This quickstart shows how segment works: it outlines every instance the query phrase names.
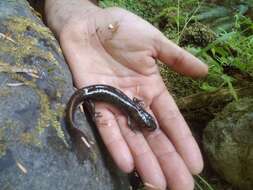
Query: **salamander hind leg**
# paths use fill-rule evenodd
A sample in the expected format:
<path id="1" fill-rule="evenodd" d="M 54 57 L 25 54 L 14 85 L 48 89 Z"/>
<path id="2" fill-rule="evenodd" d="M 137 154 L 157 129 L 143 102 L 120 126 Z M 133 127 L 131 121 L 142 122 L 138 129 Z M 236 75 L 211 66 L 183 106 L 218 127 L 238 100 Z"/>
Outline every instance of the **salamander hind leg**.
<path id="1" fill-rule="evenodd" d="M 129 115 L 127 118 L 127 124 L 130 129 L 135 133 L 138 131 L 138 128 L 136 128 L 135 123 L 133 123 Z"/>
<path id="2" fill-rule="evenodd" d="M 84 110 L 85 112 L 89 112 L 90 115 L 94 115 L 95 111 L 95 106 L 94 102 L 93 102 L 90 100 L 85 100 L 82 105 L 83 105 Z"/>
<path id="3" fill-rule="evenodd" d="M 101 118 L 102 116 L 101 112 L 96 112 L 95 110 L 95 106 L 94 102 L 90 100 L 87 100 L 83 102 L 84 110 L 86 114 L 86 116 L 88 112 L 88 117 L 90 117 L 93 121 L 94 122 L 96 123 L 97 119 Z"/>

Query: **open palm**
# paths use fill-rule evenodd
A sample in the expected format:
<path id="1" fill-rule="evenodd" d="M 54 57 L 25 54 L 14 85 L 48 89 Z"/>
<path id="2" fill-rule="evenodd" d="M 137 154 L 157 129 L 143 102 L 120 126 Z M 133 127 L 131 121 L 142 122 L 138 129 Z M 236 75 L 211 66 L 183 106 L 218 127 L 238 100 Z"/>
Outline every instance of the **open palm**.
<path id="1" fill-rule="evenodd" d="M 143 131 L 143 133 L 138 132 L 134 132 L 128 128 L 126 118 L 124 114 L 112 106 L 105 103 L 96 103 L 96 112 L 100 112 L 102 116 L 97 120 L 97 126 L 102 137 L 108 149 L 118 166 L 125 172 L 129 172 L 136 168 L 141 176 L 144 182 L 160 188 L 164 189 L 168 186 L 174 190 L 189 190 L 193 189 L 193 180 L 191 174 L 197 174 L 202 170 L 203 164 L 200 152 L 196 143 L 188 127 L 178 109 L 173 99 L 167 90 L 160 76 L 156 61 L 158 59 L 168 65 L 175 71 L 191 76 L 204 76 L 207 72 L 207 67 L 196 58 L 165 38 L 162 33 L 147 22 L 127 11 L 117 8 L 102 9 L 98 8 L 85 14 L 80 7 L 73 7 L 71 17 L 58 34 L 62 49 L 72 72 L 75 84 L 79 88 L 89 85 L 96 84 L 107 84 L 115 87 L 121 90 L 131 98 L 135 97 L 142 100 L 146 110 L 152 114 L 156 118 L 159 128 L 153 132 Z"/>

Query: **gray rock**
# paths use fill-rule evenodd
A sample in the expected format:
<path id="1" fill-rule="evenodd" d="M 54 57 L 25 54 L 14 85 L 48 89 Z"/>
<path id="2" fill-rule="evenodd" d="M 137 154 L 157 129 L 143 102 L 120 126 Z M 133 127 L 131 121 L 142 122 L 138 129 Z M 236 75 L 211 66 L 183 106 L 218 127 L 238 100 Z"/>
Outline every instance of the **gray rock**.
<path id="1" fill-rule="evenodd" d="M 220 114 L 216 116 L 214 120 L 209 123 L 207 127 L 204 131 L 204 135 L 203 142 L 205 151 L 212 166 L 215 171 L 227 181 L 242 190 L 253 190 L 253 99 L 245 98 L 235 102 L 228 104 Z"/>
<path id="2" fill-rule="evenodd" d="M 107 153 L 101 151 L 101 146 L 97 145 L 94 133 L 86 122 L 82 113 L 78 112 L 76 116 L 77 124 L 87 135 L 89 143 L 94 142 L 89 149 L 86 145 L 82 150 L 72 144 L 65 129 L 64 112 L 66 103 L 73 92 L 73 87 L 70 73 L 57 42 L 51 33 L 41 22 L 35 15 L 33 11 L 25 0 L 0 0 L 0 7 L 0 111 L 0 190 L 29 190 L 46 189 L 73 190 L 96 189 L 94 190 L 128 189 L 129 185 L 126 176 L 119 172 L 115 167 Z"/>

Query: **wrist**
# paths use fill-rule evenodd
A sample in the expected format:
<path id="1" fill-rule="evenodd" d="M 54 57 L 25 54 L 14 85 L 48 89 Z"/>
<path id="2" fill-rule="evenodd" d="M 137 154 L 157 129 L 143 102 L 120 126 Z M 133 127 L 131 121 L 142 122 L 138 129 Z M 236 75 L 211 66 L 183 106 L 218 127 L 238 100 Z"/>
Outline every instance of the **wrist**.
<path id="1" fill-rule="evenodd" d="M 74 17 L 78 15 L 83 17 L 82 18 L 88 17 L 88 13 L 96 11 L 100 9 L 100 8 L 93 3 L 97 2 L 96 0 L 92 0 L 92 4 L 91 1 L 87 0 L 71 0 L 73 1 L 65 0 L 46 0 L 45 3 L 45 10 L 46 20 L 47 24 L 55 34 L 57 36 L 59 36 L 64 27 L 72 20 L 70 19 L 75 19 Z"/>

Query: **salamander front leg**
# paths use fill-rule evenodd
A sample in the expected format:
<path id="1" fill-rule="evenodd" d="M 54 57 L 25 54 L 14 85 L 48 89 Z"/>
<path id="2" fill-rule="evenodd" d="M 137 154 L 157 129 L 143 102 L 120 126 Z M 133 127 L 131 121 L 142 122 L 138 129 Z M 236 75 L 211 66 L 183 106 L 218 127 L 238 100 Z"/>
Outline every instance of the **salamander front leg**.
<path id="1" fill-rule="evenodd" d="M 132 101 L 143 108 L 145 108 L 145 104 L 143 100 L 137 99 L 139 98 L 134 97 L 133 99 L 134 100 Z"/>

